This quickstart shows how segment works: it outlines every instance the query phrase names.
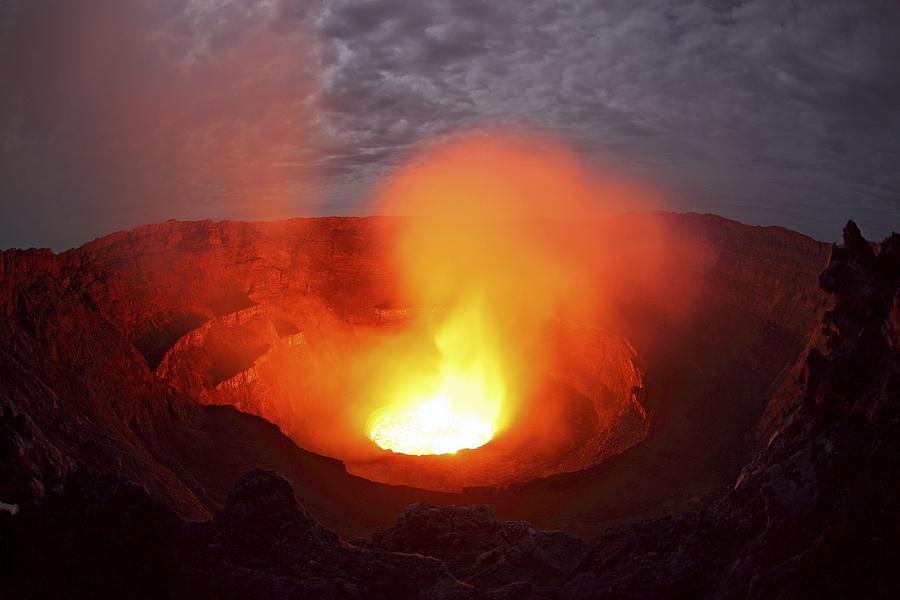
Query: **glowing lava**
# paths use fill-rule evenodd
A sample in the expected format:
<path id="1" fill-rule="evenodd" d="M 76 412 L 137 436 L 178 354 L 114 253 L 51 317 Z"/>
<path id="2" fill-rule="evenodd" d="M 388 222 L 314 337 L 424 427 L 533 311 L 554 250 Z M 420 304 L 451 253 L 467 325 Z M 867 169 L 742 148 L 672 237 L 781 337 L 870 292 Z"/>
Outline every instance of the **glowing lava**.
<path id="1" fill-rule="evenodd" d="M 470 449 L 485 445 L 493 436 L 493 425 L 480 419 L 477 415 L 455 414 L 450 400 L 442 394 L 432 399 L 425 399 L 410 413 L 383 417 L 376 423 L 371 432 L 371 438 L 381 447 L 399 453 L 417 455 L 453 453 L 461 449 Z"/>
<path id="2" fill-rule="evenodd" d="M 431 356 L 423 356 L 417 353 L 402 359 L 408 368 L 400 370 L 400 376 L 388 384 L 394 398 L 410 398 L 377 411 L 370 419 L 369 437 L 379 446 L 399 453 L 416 455 L 453 453 L 459 450 L 476 448 L 490 441 L 498 427 L 498 422 L 506 391 L 500 357 L 494 336 L 486 323 L 480 303 L 473 301 L 456 310 L 443 324 L 434 337 Z"/>

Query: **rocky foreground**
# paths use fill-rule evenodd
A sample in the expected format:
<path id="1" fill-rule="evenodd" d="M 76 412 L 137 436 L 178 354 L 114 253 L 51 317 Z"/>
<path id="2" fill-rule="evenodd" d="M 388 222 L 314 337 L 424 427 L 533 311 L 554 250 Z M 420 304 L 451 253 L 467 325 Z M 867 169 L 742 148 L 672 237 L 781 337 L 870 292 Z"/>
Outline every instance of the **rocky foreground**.
<path id="1" fill-rule="evenodd" d="M 59 484 L 17 514 L 0 510 L 0 570 L 4 597 L 340 598 L 812 598 L 833 597 L 896 598 L 900 593 L 900 238 L 896 233 L 873 250 L 852 222 L 845 228 L 843 245 L 835 248 L 818 283 L 834 300 L 809 348 L 777 394 L 761 428 L 769 437 L 727 493 L 709 499 L 696 510 L 616 526 L 590 542 L 565 533 L 538 531 L 523 522 L 498 522 L 489 506 L 439 507 L 423 502 L 408 506 L 390 527 L 368 538 L 342 540 L 312 517 L 295 498 L 308 490 L 294 490 L 288 481 L 270 470 L 251 470 L 236 483 L 223 506 L 210 520 L 187 521 L 128 479 L 74 464 Z M 30 435 L 25 417 L 5 411 L 0 422 L 7 450 Z M 15 446 L 17 452 L 27 451 L 28 443 Z"/>

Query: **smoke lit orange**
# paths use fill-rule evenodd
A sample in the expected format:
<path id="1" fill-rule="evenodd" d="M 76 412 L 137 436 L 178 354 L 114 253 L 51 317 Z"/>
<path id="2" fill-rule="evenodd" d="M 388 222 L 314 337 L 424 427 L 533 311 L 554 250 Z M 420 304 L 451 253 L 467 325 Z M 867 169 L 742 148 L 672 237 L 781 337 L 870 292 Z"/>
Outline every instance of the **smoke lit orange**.
<path id="1" fill-rule="evenodd" d="M 484 445 L 509 422 L 541 371 L 543 353 L 541 339 L 549 322 L 583 295 L 578 292 L 583 261 L 576 260 L 572 250 L 550 237 L 534 218 L 576 213 L 572 207 L 582 207 L 590 189 L 574 158 L 557 148 L 544 146 L 538 153 L 521 142 L 497 136 L 475 136 L 445 147 L 399 174 L 381 195 L 379 210 L 412 215 L 394 241 L 396 264 L 407 303 L 420 309 L 389 350 L 383 350 L 377 362 L 380 375 L 374 386 L 378 406 L 368 419 L 368 436 L 380 447 L 404 454 L 441 454 Z"/>

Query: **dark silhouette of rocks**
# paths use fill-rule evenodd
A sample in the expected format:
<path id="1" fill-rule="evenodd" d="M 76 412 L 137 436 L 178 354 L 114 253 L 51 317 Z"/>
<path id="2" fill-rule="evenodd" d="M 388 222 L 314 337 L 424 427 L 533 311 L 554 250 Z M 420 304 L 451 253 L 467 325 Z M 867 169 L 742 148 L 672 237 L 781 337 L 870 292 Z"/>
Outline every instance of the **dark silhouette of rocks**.
<path id="1" fill-rule="evenodd" d="M 425 504 L 415 504 L 407 507 L 392 526 L 374 536 L 370 546 L 394 551 L 432 556 L 443 561 L 455 576 L 481 589 L 508 595 L 548 593 L 563 584 L 589 552 L 590 545 L 580 538 L 561 532 L 536 531 L 529 523 L 520 521 L 498 522 L 489 505 L 441 507 Z"/>
<path id="2" fill-rule="evenodd" d="M 337 535 L 323 528 L 296 500 L 290 483 L 271 471 L 252 470 L 237 482 L 224 507 L 212 520 L 201 522 L 183 521 L 151 497 L 141 486 L 112 476 L 90 475 L 82 466 L 73 466 L 61 490 L 48 495 L 39 513 L 29 513 L 3 523 L 4 597 L 69 598 L 194 598 L 475 598 L 475 589 L 455 579 L 441 561 L 432 558 L 355 547 L 341 541 Z"/>

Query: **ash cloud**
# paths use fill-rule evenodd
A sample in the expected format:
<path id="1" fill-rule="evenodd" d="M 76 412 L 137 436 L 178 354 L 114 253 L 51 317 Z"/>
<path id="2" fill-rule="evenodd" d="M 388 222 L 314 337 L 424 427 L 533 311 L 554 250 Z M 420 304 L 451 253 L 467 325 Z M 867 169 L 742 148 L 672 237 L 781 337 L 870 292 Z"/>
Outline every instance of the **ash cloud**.
<path id="1" fill-rule="evenodd" d="M 886 0 L 709 1 L 689 0 L 615 0 L 608 2 L 402 2 L 398 0 L 252 3 L 220 0 L 126 4 L 104 0 L 71 3 L 42 0 L 5 4 L 2 13 L 0 87 L 16 90 L 0 99 L 0 246 L 43 244 L 64 247 L 117 228 L 168 218 L 260 218 L 312 213 L 350 214 L 363 212 L 370 188 L 424 147 L 479 127 L 516 127 L 559 134 L 588 160 L 658 187 L 669 196 L 672 209 L 715 212 L 751 223 L 784 225 L 829 240 L 849 216 L 875 238 L 900 220 L 900 45 L 900 4 Z"/>

